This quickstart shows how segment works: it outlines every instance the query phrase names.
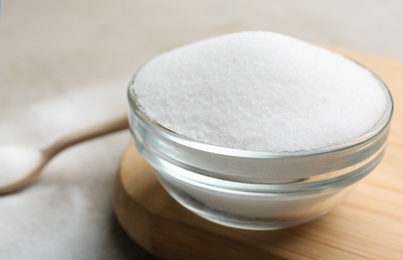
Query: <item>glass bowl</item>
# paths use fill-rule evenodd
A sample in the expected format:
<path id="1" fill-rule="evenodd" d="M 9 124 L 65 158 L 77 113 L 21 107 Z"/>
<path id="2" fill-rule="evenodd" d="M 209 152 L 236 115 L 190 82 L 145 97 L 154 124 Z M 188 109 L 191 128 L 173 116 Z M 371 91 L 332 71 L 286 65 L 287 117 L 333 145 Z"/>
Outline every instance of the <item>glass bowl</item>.
<path id="1" fill-rule="evenodd" d="M 156 170 L 158 179 L 171 196 L 184 206 L 201 217 L 220 224 L 238 228 L 256 230 L 269 230 L 286 228 L 310 221 L 326 213 L 343 200 L 357 182 L 373 170 L 383 157 L 389 130 L 390 121 L 393 111 L 393 100 L 387 88 L 374 74 L 374 79 L 384 86 L 388 97 L 388 106 L 384 115 L 369 133 L 347 144 L 323 148 L 309 152 L 283 153 L 246 151 L 215 146 L 197 141 L 180 135 L 154 122 L 144 114 L 136 98 L 133 86 L 136 76 L 131 80 L 128 90 L 128 96 L 130 107 L 129 119 L 133 142 L 144 159 Z"/>

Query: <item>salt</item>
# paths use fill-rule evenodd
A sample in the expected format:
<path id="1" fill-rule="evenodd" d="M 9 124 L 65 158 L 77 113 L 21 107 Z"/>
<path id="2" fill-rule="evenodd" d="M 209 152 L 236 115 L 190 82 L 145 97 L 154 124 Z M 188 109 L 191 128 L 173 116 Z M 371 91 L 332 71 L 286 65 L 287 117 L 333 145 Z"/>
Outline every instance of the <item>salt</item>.
<path id="1" fill-rule="evenodd" d="M 137 74 L 132 88 L 144 112 L 154 121 L 179 134 L 202 142 L 230 148 L 259 151 L 285 152 L 308 151 L 347 143 L 369 132 L 384 114 L 387 106 L 387 94 L 385 89 L 369 71 L 344 57 L 321 48 L 284 35 L 270 32 L 242 32 L 212 38 L 181 47 L 165 53 L 157 57 L 144 66 Z"/>
<path id="2" fill-rule="evenodd" d="M 42 154 L 38 150 L 28 147 L 22 146 L 8 145 L 0 146 L 0 186 L 5 186 L 9 184 L 13 183 L 19 180 L 24 177 L 36 168 L 40 163 L 42 159 Z"/>

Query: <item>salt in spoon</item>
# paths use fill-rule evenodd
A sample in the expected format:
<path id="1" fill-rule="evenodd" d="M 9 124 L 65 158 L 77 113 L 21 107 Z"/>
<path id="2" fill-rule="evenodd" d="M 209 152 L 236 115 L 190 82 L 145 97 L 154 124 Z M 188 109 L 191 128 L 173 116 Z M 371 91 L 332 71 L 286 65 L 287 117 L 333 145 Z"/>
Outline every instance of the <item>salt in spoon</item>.
<path id="1" fill-rule="evenodd" d="M 14 179 L 5 183 L 0 179 L 0 195 L 12 193 L 17 191 L 29 185 L 40 175 L 41 171 L 53 157 L 65 149 L 79 143 L 98 137 L 118 131 L 126 129 L 129 127 L 127 114 L 124 114 L 104 122 L 62 137 L 46 148 L 42 150 L 30 147 L 18 146 L 6 146 L 0 147 L 0 170 L 4 171 L 8 171 L 13 174 L 13 176 L 7 173 L 7 176 Z"/>

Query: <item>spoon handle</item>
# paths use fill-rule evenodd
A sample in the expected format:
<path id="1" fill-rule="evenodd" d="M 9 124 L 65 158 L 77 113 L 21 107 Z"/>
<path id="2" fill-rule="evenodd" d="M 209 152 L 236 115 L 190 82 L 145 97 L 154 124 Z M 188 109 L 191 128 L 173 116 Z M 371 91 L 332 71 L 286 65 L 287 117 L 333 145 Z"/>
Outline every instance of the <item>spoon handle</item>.
<path id="1" fill-rule="evenodd" d="M 123 114 L 114 118 L 96 125 L 83 129 L 65 136 L 61 138 L 48 147 L 43 150 L 44 155 L 49 159 L 50 159 L 63 150 L 69 147 L 82 142 L 95 138 L 118 131 L 126 129 L 129 127 L 128 118 L 127 114 Z"/>
<path id="2" fill-rule="evenodd" d="M 47 148 L 42 151 L 42 161 L 30 172 L 23 177 L 14 182 L 1 186 L 0 184 L 0 196 L 6 194 L 12 193 L 17 191 L 27 186 L 33 182 L 40 174 L 42 169 L 47 163 L 50 159 L 63 150 L 73 145 L 98 137 L 118 131 L 126 129 L 129 127 L 128 118 L 127 114 L 124 114 L 99 124 L 84 129 L 68 135 L 59 139 Z"/>

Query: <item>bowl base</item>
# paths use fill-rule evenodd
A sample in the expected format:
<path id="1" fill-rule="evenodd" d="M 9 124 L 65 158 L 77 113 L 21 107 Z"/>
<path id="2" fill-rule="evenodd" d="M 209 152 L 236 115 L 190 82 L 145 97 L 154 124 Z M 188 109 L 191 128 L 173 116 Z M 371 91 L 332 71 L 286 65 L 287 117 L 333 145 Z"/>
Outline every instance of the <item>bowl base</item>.
<path id="1" fill-rule="evenodd" d="M 295 228 L 267 231 L 243 230 L 220 225 L 207 220 L 193 213 L 181 205 L 168 194 L 159 182 L 152 167 L 142 158 L 133 145 L 130 145 L 124 154 L 114 186 L 114 209 L 120 223 L 131 238 L 151 254 L 162 259 L 200 259 L 205 257 L 207 253 L 219 259 L 224 259 L 230 257 L 234 259 L 244 259 L 284 255 L 281 253 L 272 255 L 273 248 L 287 246 L 293 244 L 300 239 L 304 239 L 303 236 L 293 234 L 294 232 L 301 233 L 305 229 L 315 230 L 315 222 L 302 225 Z M 289 249 L 284 248 L 286 253 Z"/>

